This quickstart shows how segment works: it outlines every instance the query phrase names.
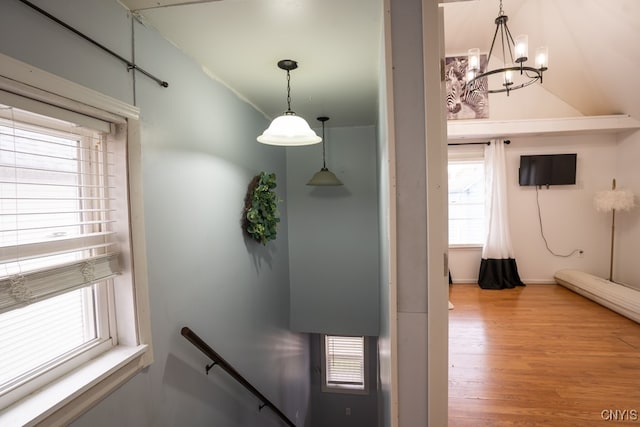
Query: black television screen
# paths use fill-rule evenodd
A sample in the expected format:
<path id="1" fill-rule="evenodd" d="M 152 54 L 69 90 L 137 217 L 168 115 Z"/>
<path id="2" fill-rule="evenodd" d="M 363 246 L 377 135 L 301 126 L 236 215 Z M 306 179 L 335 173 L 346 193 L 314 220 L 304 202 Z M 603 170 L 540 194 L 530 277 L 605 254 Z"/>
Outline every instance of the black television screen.
<path id="1" fill-rule="evenodd" d="M 576 166 L 577 154 L 549 154 L 547 155 L 523 155 L 520 157 L 519 180 L 520 187 L 521 186 L 575 185 L 576 181 Z"/>

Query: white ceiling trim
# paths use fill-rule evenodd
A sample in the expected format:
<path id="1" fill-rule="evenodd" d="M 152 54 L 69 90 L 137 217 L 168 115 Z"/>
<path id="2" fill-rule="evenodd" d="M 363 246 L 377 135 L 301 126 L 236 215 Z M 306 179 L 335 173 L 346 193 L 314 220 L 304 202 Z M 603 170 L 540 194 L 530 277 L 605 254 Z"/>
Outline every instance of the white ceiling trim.
<path id="1" fill-rule="evenodd" d="M 563 118 L 536 119 L 526 120 L 494 120 L 480 121 L 476 120 L 460 121 L 448 121 L 448 140 L 480 139 L 506 137 L 546 135 L 573 135 L 589 133 L 606 133 L 640 129 L 640 121 L 635 119 L 628 115 L 607 115 L 603 116 L 587 116 Z"/>

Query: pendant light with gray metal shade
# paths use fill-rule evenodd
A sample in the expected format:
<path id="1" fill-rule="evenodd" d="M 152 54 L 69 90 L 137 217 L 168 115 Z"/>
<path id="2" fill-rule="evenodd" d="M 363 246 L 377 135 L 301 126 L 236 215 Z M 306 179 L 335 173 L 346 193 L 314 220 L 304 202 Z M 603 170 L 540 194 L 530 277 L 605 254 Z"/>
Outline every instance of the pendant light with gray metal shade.
<path id="1" fill-rule="evenodd" d="M 307 184 L 311 186 L 339 186 L 344 184 L 337 178 L 335 174 L 328 170 L 326 166 L 325 149 L 325 122 L 329 120 L 329 118 L 323 116 L 316 119 L 322 123 L 322 143 L 323 165 L 320 171 L 315 174 Z"/>

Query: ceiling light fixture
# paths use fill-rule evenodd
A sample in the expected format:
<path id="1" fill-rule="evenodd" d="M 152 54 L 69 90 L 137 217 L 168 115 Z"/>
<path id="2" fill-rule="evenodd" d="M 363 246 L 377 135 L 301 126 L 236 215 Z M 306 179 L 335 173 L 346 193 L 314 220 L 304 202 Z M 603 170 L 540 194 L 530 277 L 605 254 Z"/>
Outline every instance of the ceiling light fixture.
<path id="1" fill-rule="evenodd" d="M 325 122 L 329 120 L 329 118 L 323 116 L 316 119 L 322 123 L 322 146 L 323 162 L 323 166 L 320 171 L 314 174 L 310 181 L 306 184 L 312 186 L 339 186 L 344 184 L 337 178 L 335 174 L 328 170 L 326 166 L 325 151 Z"/>
<path id="2" fill-rule="evenodd" d="M 495 74 L 502 73 L 502 87 L 495 89 L 489 89 L 488 79 L 484 81 L 485 89 L 487 93 L 497 93 L 506 92 L 508 96 L 510 91 L 528 86 L 539 80 L 542 84 L 542 75 L 548 68 L 548 48 L 543 46 L 536 49 L 535 67 L 523 65 L 528 59 L 528 35 L 520 35 L 513 39 L 507 24 L 508 17 L 504 14 L 502 0 L 500 0 L 499 16 L 495 19 L 496 28 L 487 59 L 487 71 L 481 73 L 480 64 L 480 57 L 479 48 L 468 49 L 468 59 L 467 82 L 468 86 L 474 81 L 483 82 L 479 79 Z M 498 33 L 500 33 L 500 39 L 502 51 L 503 67 L 490 70 L 489 65 Z"/>
<path id="3" fill-rule="evenodd" d="M 315 144 L 322 141 L 303 118 L 296 115 L 291 109 L 290 82 L 290 71 L 295 69 L 299 66 L 296 61 L 286 59 L 278 62 L 278 67 L 286 71 L 287 77 L 287 110 L 283 115 L 278 117 L 273 120 L 268 128 L 261 135 L 257 137 L 257 141 L 264 144 L 282 146 L 301 146 Z"/>

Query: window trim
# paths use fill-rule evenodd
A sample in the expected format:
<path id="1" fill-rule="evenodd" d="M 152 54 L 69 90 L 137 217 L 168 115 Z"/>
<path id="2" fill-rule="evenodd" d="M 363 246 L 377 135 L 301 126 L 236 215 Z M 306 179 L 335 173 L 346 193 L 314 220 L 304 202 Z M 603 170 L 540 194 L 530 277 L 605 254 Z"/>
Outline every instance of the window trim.
<path id="1" fill-rule="evenodd" d="M 118 345 L 79 368 L 44 387 L 37 392 L 0 411 L 0 425 L 33 425 L 43 422 L 53 425 L 63 425 L 68 424 L 153 362 L 144 227 L 142 188 L 139 110 L 135 107 L 39 69 L 0 53 L 0 89 L 21 96 L 112 123 L 116 132 L 127 140 L 125 172 L 129 179 L 128 186 L 130 241 L 122 250 L 123 268 L 124 273 L 117 280 L 127 280 L 132 286 L 115 286 L 112 296 L 118 308 L 116 315 Z M 122 134 L 126 126 L 126 136 Z"/>
<path id="2" fill-rule="evenodd" d="M 346 336 L 348 335 L 325 334 L 321 334 L 321 366 L 322 376 L 321 391 L 329 393 L 351 394 L 358 395 L 369 395 L 369 384 L 370 382 L 368 377 L 369 373 L 369 337 L 363 335 L 363 385 L 364 385 L 363 389 L 352 388 L 348 386 L 330 385 L 327 384 L 326 356 L 326 336 Z"/>

